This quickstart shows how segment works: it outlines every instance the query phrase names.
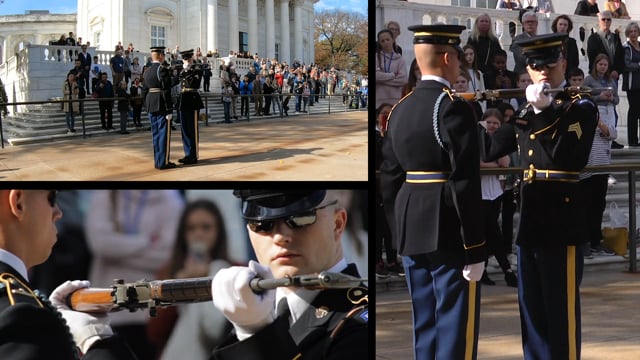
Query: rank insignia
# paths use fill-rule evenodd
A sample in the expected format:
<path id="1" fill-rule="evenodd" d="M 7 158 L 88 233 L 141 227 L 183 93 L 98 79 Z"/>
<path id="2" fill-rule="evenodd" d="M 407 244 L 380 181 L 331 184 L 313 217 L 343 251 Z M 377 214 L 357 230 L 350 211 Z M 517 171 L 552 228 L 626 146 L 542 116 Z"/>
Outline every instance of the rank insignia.
<path id="1" fill-rule="evenodd" d="M 567 130 L 569 132 L 575 132 L 578 139 L 582 138 L 581 137 L 582 131 L 580 125 L 580 123 L 574 123 L 570 125 L 569 126 Z"/>
<path id="2" fill-rule="evenodd" d="M 525 116 L 528 110 L 526 109 L 528 108 L 523 108 L 518 116 L 521 118 Z"/>
<path id="3" fill-rule="evenodd" d="M 327 307 L 323 306 L 321 307 L 316 309 L 315 311 L 315 315 L 318 320 L 327 316 L 329 312 L 329 310 Z"/>

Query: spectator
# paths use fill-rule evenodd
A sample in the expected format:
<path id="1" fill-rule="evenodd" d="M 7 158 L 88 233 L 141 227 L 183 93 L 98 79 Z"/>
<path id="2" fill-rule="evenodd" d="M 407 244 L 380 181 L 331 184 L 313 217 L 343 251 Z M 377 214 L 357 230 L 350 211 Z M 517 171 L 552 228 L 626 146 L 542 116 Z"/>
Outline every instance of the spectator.
<path id="1" fill-rule="evenodd" d="M 485 72 L 484 79 L 485 85 L 487 89 L 509 89 L 514 88 L 515 80 L 515 76 L 514 72 L 507 70 L 506 66 L 507 56 L 506 52 L 504 50 L 500 50 L 495 53 L 491 63 L 491 69 Z M 487 101 L 487 108 L 491 108 L 496 106 L 503 100 L 497 100 L 493 101 Z"/>
<path id="2" fill-rule="evenodd" d="M 376 109 L 381 104 L 386 102 L 395 104 L 401 98 L 402 92 L 402 87 L 407 81 L 406 65 L 404 60 L 400 54 L 396 53 L 393 49 L 393 35 L 390 31 L 385 29 L 378 32 L 377 36 L 380 47 L 380 51 L 377 52 L 375 58 L 376 64 L 375 68 L 376 74 Z"/>
<path id="3" fill-rule="evenodd" d="M 517 287 L 517 277 L 513 272 L 504 250 L 501 231 L 498 222 L 498 218 L 502 201 L 503 186 L 500 182 L 498 175 L 481 175 L 482 204 L 482 214 L 485 231 L 485 237 L 487 244 L 489 254 L 493 254 L 504 274 L 507 285 L 513 287 Z M 501 126 L 503 119 L 501 112 L 497 109 L 489 109 L 481 116 L 488 135 L 493 135 L 497 129 Z M 480 168 L 509 167 L 509 156 L 505 155 L 496 161 L 488 162 L 480 161 Z M 484 284 L 489 285 L 495 285 L 495 282 L 489 278 L 486 269 L 487 262 L 485 260 L 485 270 L 480 281 Z"/>
<path id="4" fill-rule="evenodd" d="M 537 34 L 538 20 L 536 13 L 530 10 L 522 14 L 520 21 L 523 26 L 523 32 L 513 38 L 513 41 L 510 47 L 510 50 L 513 54 L 515 64 L 513 72 L 518 74 L 522 72 L 526 71 L 526 59 L 522 51 L 521 47 L 517 45 L 517 42 L 536 35 Z"/>
<path id="5" fill-rule="evenodd" d="M 590 16 L 597 16 L 600 12 L 598 8 L 597 0 L 579 0 L 577 4 L 576 8 L 574 12 L 575 15 Z"/>
<path id="6" fill-rule="evenodd" d="M 276 112 L 276 107 L 278 108 L 278 112 L 281 117 L 283 112 L 282 110 L 281 95 L 281 87 L 278 83 L 277 79 L 273 79 L 271 83 L 272 89 L 273 89 L 272 98 L 273 113 L 275 114 Z"/>
<path id="7" fill-rule="evenodd" d="M 222 96 L 224 111 L 224 123 L 231 123 L 230 116 L 231 118 L 230 110 L 233 94 L 233 90 L 229 82 L 224 87 Z M 256 100 L 256 104 L 258 103 Z M 258 81 L 260 80 L 255 80 Z"/>
<path id="8" fill-rule="evenodd" d="M 532 81 L 528 72 L 525 71 L 517 75 L 516 83 L 516 87 L 520 89 L 526 89 L 528 85 L 532 85 Z M 511 98 L 509 102 L 514 109 L 518 109 L 523 106 L 527 104 L 525 93 L 523 93 L 521 97 Z"/>
<path id="9" fill-rule="evenodd" d="M 336 195 L 340 204 L 347 212 L 348 220 L 343 234 L 342 245 L 344 256 L 347 263 L 354 263 L 358 269 L 360 276 L 366 279 L 368 278 L 368 233 L 364 229 L 362 222 L 362 215 L 360 211 L 365 200 L 362 195 L 366 196 L 366 191 L 352 190 L 336 190 Z"/>
<path id="10" fill-rule="evenodd" d="M 143 66 L 139 63 L 139 59 L 138 57 L 134 57 L 131 66 L 131 78 L 132 84 L 137 79 L 141 79 L 143 68 Z"/>
<path id="11" fill-rule="evenodd" d="M 102 127 L 103 130 L 113 130 L 112 121 L 112 114 L 113 100 L 100 100 L 99 103 L 100 115 Z M 98 94 L 93 94 L 98 98 L 110 98 L 114 97 L 113 85 L 108 81 L 107 77 L 107 73 L 103 72 L 100 76 L 101 77 L 100 81 L 96 85 L 93 91 Z"/>
<path id="12" fill-rule="evenodd" d="M 98 56 L 93 56 L 93 65 L 90 72 L 91 84 L 91 89 L 90 94 L 94 91 L 96 84 L 100 79 L 100 74 L 104 71 L 102 67 L 98 62 Z"/>
<path id="13" fill-rule="evenodd" d="M 391 32 L 393 36 L 393 50 L 400 55 L 402 55 L 402 48 L 398 45 L 397 44 L 397 40 L 401 32 L 399 23 L 395 21 L 389 21 L 386 26 L 385 28 Z"/>
<path id="14" fill-rule="evenodd" d="M 188 204 L 180 217 L 177 232 L 176 240 L 166 274 L 159 278 L 172 278 L 176 279 L 200 277 L 213 277 L 221 269 L 231 266 L 227 251 L 227 236 L 225 224 L 221 211 L 213 202 L 206 200 L 198 200 Z M 198 359 L 206 359 L 210 353 L 223 339 L 232 327 L 221 312 L 216 309 L 212 309 L 210 303 L 177 305 L 177 320 L 171 330 L 168 339 L 161 339 L 162 346 L 166 343 L 160 359 L 172 360 L 184 357 L 186 348 L 189 352 L 189 358 Z M 153 331 L 157 324 L 156 319 L 151 318 L 149 325 L 149 330 Z M 159 315 L 158 320 L 163 317 Z"/>
<path id="15" fill-rule="evenodd" d="M 476 61 L 475 50 L 472 46 L 467 44 L 463 48 L 464 56 L 461 67 L 469 74 L 469 87 L 468 91 L 472 92 L 481 91 L 485 90 L 484 76 L 482 72 L 478 69 Z M 479 104 L 483 113 L 486 109 L 486 101 L 480 101 Z"/>
<path id="16" fill-rule="evenodd" d="M 245 75 L 239 86 L 240 90 L 241 102 L 241 116 L 245 117 L 249 117 L 249 99 L 252 95 L 253 83 L 249 81 L 248 75 Z"/>
<path id="17" fill-rule="evenodd" d="M 620 0 L 607 0 L 605 4 L 605 10 L 610 11 L 612 14 L 613 18 L 631 19 L 626 7 L 625 3 Z"/>
<path id="18" fill-rule="evenodd" d="M 260 74 L 256 74 L 256 78 L 253 82 L 252 91 L 254 100 L 255 112 L 253 116 L 263 116 L 263 87 Z"/>
<path id="19" fill-rule="evenodd" d="M 67 38 L 65 34 L 62 34 L 57 42 L 54 43 L 54 45 L 61 46 L 66 46 L 67 44 L 66 38 L 67 40 Z M 59 63 L 62 59 L 62 53 L 60 49 L 57 50 L 58 59 Z"/>
<path id="20" fill-rule="evenodd" d="M 585 78 L 584 85 L 588 87 L 612 87 L 612 90 L 607 90 L 593 97 L 598 106 L 599 118 L 587 165 L 609 165 L 611 158 L 610 153 L 611 141 L 617 137 L 617 133 L 615 123 L 614 106 L 618 104 L 619 100 L 616 83 L 610 76 L 610 62 L 607 54 L 599 54 L 594 61 L 594 67 L 590 75 Z M 580 207 L 585 213 L 580 218 L 584 220 L 583 225 L 577 228 L 582 230 L 582 237 L 586 243 L 582 253 L 588 258 L 594 255 L 615 255 L 614 251 L 604 248 L 601 244 L 602 236 L 601 225 L 605 208 L 609 174 L 602 173 L 580 172 L 579 190 L 578 194 L 582 194 Z"/>
<path id="21" fill-rule="evenodd" d="M 113 84 L 118 84 L 124 80 L 124 69 L 125 61 L 123 57 L 123 50 L 116 50 L 115 55 L 110 60 L 110 65 L 112 74 Z"/>
<path id="22" fill-rule="evenodd" d="M 638 123 L 640 119 L 640 45 L 638 38 L 640 31 L 640 27 L 637 22 L 630 22 L 625 29 L 625 35 L 628 40 L 623 45 L 625 52 L 625 70 L 623 74 L 623 79 L 622 90 L 627 91 L 628 107 L 629 105 L 627 122 L 628 138 L 629 146 L 635 147 L 640 146 L 638 139 Z"/>
<path id="23" fill-rule="evenodd" d="M 74 100 L 78 99 L 78 86 L 74 74 L 70 72 L 67 77 L 63 85 L 63 94 L 65 100 Z M 74 115 L 78 110 L 78 103 L 73 101 L 63 102 L 63 110 L 66 114 L 67 132 L 70 133 L 75 133 L 74 124 Z"/>
<path id="24" fill-rule="evenodd" d="M 475 21 L 466 45 L 472 45 L 475 51 L 476 63 L 479 70 L 484 74 L 491 68 L 490 63 L 495 53 L 502 49 L 498 39 L 494 33 L 491 19 L 488 14 L 485 13 L 477 17 Z"/>
<path id="25" fill-rule="evenodd" d="M 577 43 L 575 39 L 569 36 L 565 43 L 565 47 L 567 63 L 567 68 L 565 76 L 568 80 L 568 74 L 574 69 L 579 67 L 579 55 L 578 50 Z M 573 23 L 569 16 L 563 14 L 556 17 L 552 23 L 551 28 L 553 33 L 565 33 L 570 34 L 573 28 Z"/>
<path id="26" fill-rule="evenodd" d="M 520 0 L 499 0 L 496 5 L 496 9 L 500 9 L 517 10 L 523 7 L 520 3 Z"/>
<path id="27" fill-rule="evenodd" d="M 415 58 L 411 63 L 409 70 L 408 79 L 407 83 L 403 87 L 401 98 L 405 96 L 415 89 L 416 84 L 421 77 L 421 73 L 419 67 L 417 66 L 417 62 Z"/>
<path id="28" fill-rule="evenodd" d="M 129 100 L 130 96 L 127 92 L 127 84 L 125 81 L 121 81 L 116 90 L 117 97 L 122 98 L 126 98 L 118 100 L 118 111 L 120 114 L 120 134 L 130 134 L 127 130 L 127 122 L 128 118 L 129 106 L 130 101 Z"/>
<path id="29" fill-rule="evenodd" d="M 75 47 L 76 45 L 76 41 L 73 32 L 69 32 L 68 35 L 65 40 L 65 45 L 71 47 Z M 69 49 L 69 60 L 72 61 L 73 61 L 74 57 L 73 58 L 74 50 Z M 77 49 L 76 52 L 77 54 Z"/>
<path id="30" fill-rule="evenodd" d="M 85 82 L 83 65 L 82 67 L 81 62 L 81 60 L 77 59 L 76 58 L 74 68 L 71 69 L 69 73 L 70 73 L 74 74 L 75 78 L 76 83 L 77 81 L 78 87 L 78 98 L 80 99 L 84 99 L 86 94 L 84 87 Z"/>
<path id="31" fill-rule="evenodd" d="M 625 68 L 624 51 L 619 35 L 617 31 L 613 32 L 610 30 L 611 26 L 612 18 L 611 12 L 605 10 L 598 14 L 599 20 L 599 31 L 590 35 L 587 44 L 587 52 L 589 60 L 589 72 L 593 73 L 594 59 L 600 54 L 607 54 L 610 60 L 610 69 L 611 77 L 615 82 L 617 89 L 617 82 L 620 74 L 622 74 Z M 611 145 L 613 149 L 619 149 L 625 147 L 614 140 Z M 614 107 L 616 128 L 618 117 Z"/>
<path id="32" fill-rule="evenodd" d="M 454 84 L 453 85 L 453 89 L 458 93 L 468 93 L 469 91 L 470 77 L 467 71 L 462 68 L 460 68 L 459 74 Z M 475 121 L 478 121 L 484 112 L 479 102 L 473 101 L 468 104 L 473 108 L 475 116 Z"/>
<path id="33" fill-rule="evenodd" d="M 238 76 L 232 68 L 232 70 L 230 78 L 230 85 L 233 91 L 233 93 L 231 105 L 231 111 L 232 117 L 236 120 L 238 119 L 237 112 L 237 99 L 240 93 Z"/>
<path id="34" fill-rule="evenodd" d="M 135 127 L 141 127 L 141 112 L 143 103 L 142 90 L 140 83 L 140 78 L 135 78 L 130 88 L 131 104 L 133 111 L 133 121 Z"/>
<path id="35" fill-rule="evenodd" d="M 88 209 L 86 225 L 88 243 L 93 255 L 90 276 L 91 283 L 97 286 L 108 286 L 115 279 L 124 279 L 128 281 L 154 278 L 162 266 L 169 260 L 174 243 L 180 214 L 184 205 L 179 193 L 173 190 L 107 190 L 93 192 Z M 146 325 L 149 315 L 145 312 L 119 312 L 110 315 L 113 330 L 124 338 L 140 360 L 151 360 L 156 358 L 146 334 Z"/>
<path id="36" fill-rule="evenodd" d="M 91 54 L 87 53 L 87 45 L 81 45 L 81 51 L 78 55 L 77 59 L 81 62 L 83 78 L 83 81 L 79 83 L 79 86 L 84 87 L 86 86 L 86 94 L 89 95 L 91 94 L 90 79 L 90 73 L 92 61 L 91 60 Z"/>
<path id="37" fill-rule="evenodd" d="M 212 76 L 211 63 L 207 60 L 205 60 L 203 66 L 203 91 L 205 92 L 209 92 L 210 90 L 210 79 Z"/>
<path id="38" fill-rule="evenodd" d="M 124 53 L 124 59 L 123 57 L 124 62 L 123 69 L 125 85 L 128 86 L 129 80 L 132 76 L 132 72 L 131 67 L 132 61 L 131 59 L 129 50 L 125 50 Z"/>

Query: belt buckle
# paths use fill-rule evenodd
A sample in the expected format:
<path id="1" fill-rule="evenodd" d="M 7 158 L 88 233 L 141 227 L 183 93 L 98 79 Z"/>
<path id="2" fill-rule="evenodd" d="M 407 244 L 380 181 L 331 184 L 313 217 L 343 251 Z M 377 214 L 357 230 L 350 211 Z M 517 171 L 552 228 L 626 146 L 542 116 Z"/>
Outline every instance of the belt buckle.
<path id="1" fill-rule="evenodd" d="M 537 172 L 533 164 L 532 165 L 531 163 L 529 168 L 525 173 L 526 176 L 525 181 L 530 184 L 535 180 Z"/>

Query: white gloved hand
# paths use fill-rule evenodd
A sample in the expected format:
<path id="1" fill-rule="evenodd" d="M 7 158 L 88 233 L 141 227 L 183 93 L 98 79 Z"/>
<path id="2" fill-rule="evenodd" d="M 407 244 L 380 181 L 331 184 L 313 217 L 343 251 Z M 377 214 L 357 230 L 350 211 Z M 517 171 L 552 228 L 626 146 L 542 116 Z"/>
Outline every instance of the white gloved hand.
<path id="1" fill-rule="evenodd" d="M 552 100 L 552 96 L 550 95 L 544 94 L 544 90 L 550 88 L 550 85 L 547 83 L 536 84 L 528 85 L 526 89 L 526 98 L 528 102 L 532 104 L 535 113 L 537 114 L 545 109 L 551 104 Z"/>
<path id="2" fill-rule="evenodd" d="M 172 114 L 167 114 L 166 117 L 166 118 L 169 123 L 172 119 Z"/>
<path id="3" fill-rule="evenodd" d="M 463 277 L 469 281 L 479 281 L 481 278 L 485 268 L 485 264 L 484 261 L 482 262 L 475 263 L 473 264 L 465 265 L 462 272 L 463 273 Z"/>
<path id="4" fill-rule="evenodd" d="M 273 276 L 269 268 L 251 260 L 248 267 L 236 266 L 220 270 L 212 280 L 213 305 L 222 312 L 233 325 L 239 340 L 244 340 L 275 320 L 275 290 L 267 290 L 260 294 L 255 294 L 249 285 L 251 280 L 257 277 L 270 280 Z"/>
<path id="5" fill-rule="evenodd" d="M 90 281 L 84 281 L 76 280 L 74 281 L 67 281 L 56 288 L 51 294 L 49 299 L 54 307 L 60 312 L 67 323 L 73 336 L 74 341 L 83 353 L 86 353 L 94 342 L 102 338 L 108 337 L 113 335 L 112 329 L 109 325 L 109 317 L 105 314 L 92 314 L 81 312 L 71 310 L 67 305 L 66 300 L 71 293 L 79 289 L 90 287 Z"/>

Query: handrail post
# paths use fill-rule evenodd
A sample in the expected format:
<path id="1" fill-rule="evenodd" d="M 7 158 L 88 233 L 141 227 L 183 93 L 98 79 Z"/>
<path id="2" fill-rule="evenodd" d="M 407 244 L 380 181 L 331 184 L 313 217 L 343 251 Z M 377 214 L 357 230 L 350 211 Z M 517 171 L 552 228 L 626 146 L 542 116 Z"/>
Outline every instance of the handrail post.
<path id="1" fill-rule="evenodd" d="M 82 108 L 82 112 L 81 119 L 82 123 L 83 139 L 86 139 L 86 125 L 85 121 L 86 117 L 86 113 L 84 110 L 84 100 L 85 102 L 84 98 L 81 103 Z"/>
<path id="2" fill-rule="evenodd" d="M 633 273 L 637 272 L 636 255 L 636 226 L 637 228 L 636 219 L 636 177 L 635 170 L 629 170 L 628 174 L 629 182 L 629 234 L 628 232 L 629 240 L 629 272 Z"/>
<path id="3" fill-rule="evenodd" d="M 209 126 L 208 123 L 208 96 L 204 96 L 205 102 L 205 126 Z"/>
<path id="4" fill-rule="evenodd" d="M 3 132 L 2 115 L 0 110 L 0 141 L 2 149 L 4 149 L 4 139 Z"/>

